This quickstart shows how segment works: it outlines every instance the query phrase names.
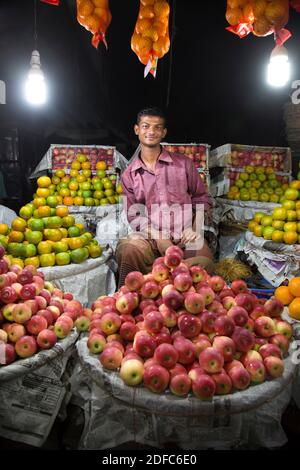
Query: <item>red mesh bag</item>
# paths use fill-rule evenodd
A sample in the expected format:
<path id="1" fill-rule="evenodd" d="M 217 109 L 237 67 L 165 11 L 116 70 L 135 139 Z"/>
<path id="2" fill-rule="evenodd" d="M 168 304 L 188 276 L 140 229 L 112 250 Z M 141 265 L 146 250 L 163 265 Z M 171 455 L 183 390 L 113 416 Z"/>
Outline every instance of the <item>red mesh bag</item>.
<path id="1" fill-rule="evenodd" d="M 263 37 L 274 33 L 275 35 L 277 44 L 283 44 L 291 35 L 291 33 L 283 27 L 288 23 L 289 15 L 289 0 L 227 0 L 226 18 L 231 27 L 225 28 L 242 38 L 252 32 L 255 35 L 259 37 Z"/>
<path id="2" fill-rule="evenodd" d="M 102 40 L 107 49 L 107 44 L 105 35 L 107 30 L 111 22 L 112 17 L 111 13 L 109 9 L 109 4 L 108 0 L 77 0 L 77 19 L 80 24 L 93 34 L 92 43 L 96 49 Z"/>
<path id="3" fill-rule="evenodd" d="M 168 1 L 164 0 L 140 0 L 140 6 L 139 13 L 134 32 L 131 39 L 131 48 L 137 55 L 140 61 L 145 65 L 144 76 L 145 76 L 150 72 L 155 78 L 156 74 L 157 64 L 158 59 L 162 58 L 169 50 L 170 45 L 169 30 L 169 19 L 170 7 Z"/>

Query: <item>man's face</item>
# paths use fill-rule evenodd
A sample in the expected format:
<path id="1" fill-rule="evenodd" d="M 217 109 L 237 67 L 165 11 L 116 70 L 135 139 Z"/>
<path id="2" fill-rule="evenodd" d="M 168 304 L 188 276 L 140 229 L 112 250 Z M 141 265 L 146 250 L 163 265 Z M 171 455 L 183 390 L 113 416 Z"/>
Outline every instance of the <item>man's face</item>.
<path id="1" fill-rule="evenodd" d="M 154 147 L 158 145 L 166 135 L 167 131 L 165 127 L 164 119 L 160 117 L 156 116 L 143 116 L 140 120 L 139 124 L 136 124 L 134 128 L 136 134 L 139 138 L 141 144 L 148 147 Z"/>

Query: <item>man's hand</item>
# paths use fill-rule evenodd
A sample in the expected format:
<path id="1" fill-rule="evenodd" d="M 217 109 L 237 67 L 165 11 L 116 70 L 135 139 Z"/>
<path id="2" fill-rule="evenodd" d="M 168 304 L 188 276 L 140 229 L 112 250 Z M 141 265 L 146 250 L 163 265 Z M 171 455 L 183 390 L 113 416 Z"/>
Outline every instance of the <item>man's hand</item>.
<path id="1" fill-rule="evenodd" d="M 182 232 L 181 242 L 179 242 L 183 245 L 185 245 L 197 241 L 195 240 L 199 240 L 200 236 L 193 230 L 190 228 L 187 229 Z"/>

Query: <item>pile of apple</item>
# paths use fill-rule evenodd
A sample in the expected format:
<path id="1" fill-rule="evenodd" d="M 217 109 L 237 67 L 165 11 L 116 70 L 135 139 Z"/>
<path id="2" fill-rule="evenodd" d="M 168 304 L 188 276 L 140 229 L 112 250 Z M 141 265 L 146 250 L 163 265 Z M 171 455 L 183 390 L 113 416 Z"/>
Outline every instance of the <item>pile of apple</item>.
<path id="1" fill-rule="evenodd" d="M 162 144 L 163 148 L 170 152 L 177 153 L 181 154 L 194 161 L 196 167 L 203 170 L 208 168 L 208 145 L 198 144 Z"/>
<path id="2" fill-rule="evenodd" d="M 23 269 L 18 265 L 10 265 L 2 247 L 0 245 L 0 365 L 8 365 L 17 359 L 30 357 L 40 350 L 50 349 L 56 344 L 57 340 L 65 338 L 79 319 L 85 314 L 89 315 L 89 309 L 84 309 L 79 301 L 73 299 L 72 293 L 64 293 L 51 283 L 44 280 L 44 275 L 31 265 Z"/>
<path id="3" fill-rule="evenodd" d="M 248 147 L 242 148 L 233 144 L 231 155 L 231 165 L 234 167 L 243 168 L 248 165 L 255 167 L 272 167 L 276 171 L 284 172 L 285 170 L 286 151 L 279 151 L 261 150 L 257 149 L 253 150 L 253 147 Z"/>
<path id="4" fill-rule="evenodd" d="M 55 147 L 51 147 L 52 161 L 52 166 L 53 170 L 63 168 L 70 169 L 73 161 L 80 155 L 84 155 L 91 165 L 91 170 L 96 170 L 96 164 L 100 161 L 104 161 L 109 169 L 113 169 L 114 159 L 114 147 L 90 147 L 85 146 L 81 147 L 71 146 L 63 146 L 59 147 L 53 146 Z"/>
<path id="5" fill-rule="evenodd" d="M 245 282 L 241 280 L 234 281 L 229 289 L 221 276 L 209 276 L 203 268 L 196 266 L 189 268 L 182 262 L 183 253 L 180 248 L 173 246 L 167 249 L 165 255 L 154 262 L 151 274 L 143 275 L 139 272 L 132 272 L 127 275 L 124 286 L 111 297 L 103 295 L 93 303 L 89 329 L 88 347 L 91 353 L 100 354 L 99 359 L 104 369 L 115 370 L 120 369 L 120 375 L 125 384 L 135 386 L 143 382 L 145 387 L 155 393 L 163 393 L 168 387 L 174 395 L 185 397 L 191 390 L 197 398 L 210 399 L 216 394 L 223 395 L 235 390 L 244 390 L 251 384 L 260 384 L 266 379 L 281 377 L 284 369 L 283 357 L 287 354 L 293 331 L 291 326 L 280 318 L 284 305 L 275 298 L 260 300 L 249 291 Z"/>

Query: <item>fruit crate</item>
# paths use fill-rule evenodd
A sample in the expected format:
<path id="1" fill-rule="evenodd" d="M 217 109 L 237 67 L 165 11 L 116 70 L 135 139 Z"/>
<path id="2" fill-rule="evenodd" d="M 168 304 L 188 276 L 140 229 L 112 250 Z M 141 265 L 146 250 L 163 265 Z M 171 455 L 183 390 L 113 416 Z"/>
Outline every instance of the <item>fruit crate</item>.
<path id="1" fill-rule="evenodd" d="M 79 154 L 85 155 L 91 166 L 92 172 L 96 172 L 96 164 L 100 161 L 105 161 L 108 170 L 113 170 L 115 167 L 115 160 L 116 148 L 113 146 L 87 145 L 56 145 L 52 144 L 48 151 L 48 156 L 51 160 L 51 167 L 52 171 L 60 169 L 70 170 L 72 162 L 74 161 Z"/>
<path id="2" fill-rule="evenodd" d="M 203 170 L 208 170 L 208 166 L 210 150 L 211 145 L 200 143 L 167 143 L 165 142 L 161 144 L 163 148 L 170 152 L 177 153 L 181 154 L 193 160 L 197 168 Z"/>
<path id="3" fill-rule="evenodd" d="M 248 165 L 255 166 L 272 167 L 276 173 L 279 172 L 287 174 L 291 174 L 292 169 L 291 150 L 289 147 L 272 147 L 254 146 L 238 144 L 225 144 L 225 145 L 218 147 L 210 152 L 209 167 L 224 167 L 239 168 L 242 170 Z"/>

